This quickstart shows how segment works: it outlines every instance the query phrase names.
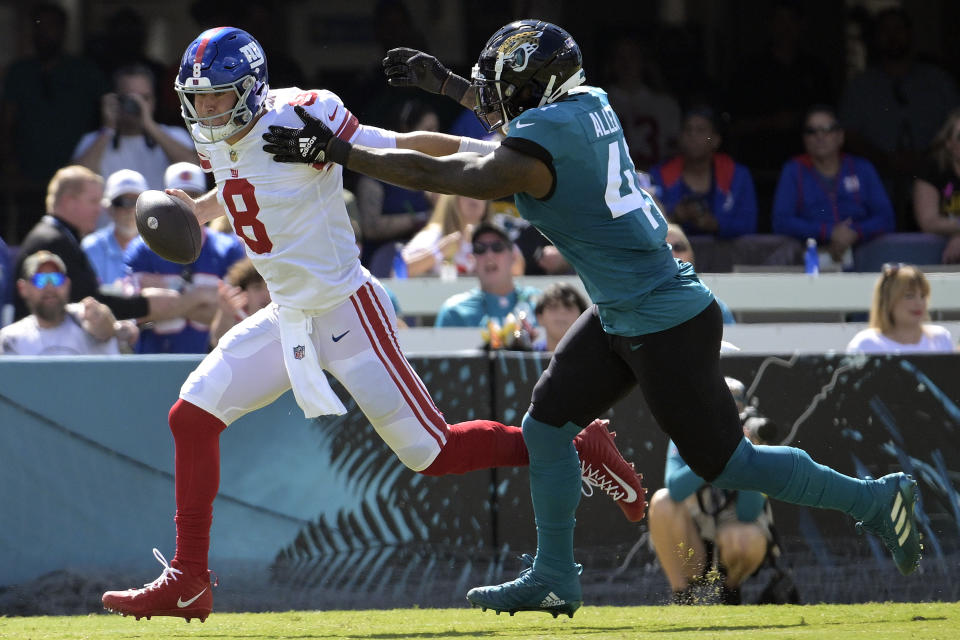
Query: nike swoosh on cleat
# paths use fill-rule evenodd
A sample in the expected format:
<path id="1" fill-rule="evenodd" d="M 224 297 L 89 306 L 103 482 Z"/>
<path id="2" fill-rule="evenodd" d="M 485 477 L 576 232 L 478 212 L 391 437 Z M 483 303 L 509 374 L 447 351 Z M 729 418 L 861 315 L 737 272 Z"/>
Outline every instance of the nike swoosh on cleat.
<path id="1" fill-rule="evenodd" d="M 622 502 L 631 503 L 637 500 L 637 493 L 630 485 L 617 475 L 604 463 L 601 465 L 612 478 L 624 489 L 626 496 Z"/>
<path id="2" fill-rule="evenodd" d="M 204 589 L 192 598 L 184 602 L 181 598 L 178 597 L 177 606 L 179 608 L 183 608 L 187 607 L 195 602 L 207 589 L 206 586 Z"/>
<path id="3" fill-rule="evenodd" d="M 515 128 L 523 128 L 527 127 L 532 126 L 537 123 L 517 123 Z"/>

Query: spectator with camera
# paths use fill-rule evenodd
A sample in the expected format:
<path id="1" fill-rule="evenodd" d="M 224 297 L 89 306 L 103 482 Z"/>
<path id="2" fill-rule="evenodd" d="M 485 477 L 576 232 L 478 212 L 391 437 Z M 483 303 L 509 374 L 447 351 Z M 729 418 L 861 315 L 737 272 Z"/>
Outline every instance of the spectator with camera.
<path id="1" fill-rule="evenodd" d="M 648 513 L 651 541 L 672 590 L 674 604 L 741 604 L 740 585 L 756 572 L 769 557 L 778 555 L 769 500 L 760 492 L 722 490 L 705 483 L 681 458 L 675 445 L 669 442 L 665 473 L 665 487 L 657 491 L 650 501 Z M 744 386 L 738 379 L 725 378 L 741 412 L 744 435 L 755 444 L 770 444 L 776 436 L 776 424 L 744 407 Z"/>
<path id="2" fill-rule="evenodd" d="M 156 103 L 153 72 L 143 64 L 120 67 L 114 74 L 114 91 L 104 95 L 101 101 L 101 128 L 82 136 L 73 153 L 73 162 L 87 167 L 101 175 L 109 175 L 121 169 L 134 169 L 143 175 L 150 189 L 162 189 L 165 169 L 172 163 L 184 161 L 196 162 L 196 152 L 188 132 L 181 126 L 158 124 L 154 118 Z"/>

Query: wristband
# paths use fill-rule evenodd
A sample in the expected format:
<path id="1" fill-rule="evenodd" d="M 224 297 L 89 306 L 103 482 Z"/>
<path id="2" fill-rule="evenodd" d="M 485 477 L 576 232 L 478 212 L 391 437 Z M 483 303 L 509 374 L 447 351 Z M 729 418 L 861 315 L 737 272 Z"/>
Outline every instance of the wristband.
<path id="1" fill-rule="evenodd" d="M 335 136 L 332 136 L 326 146 L 325 153 L 326 157 L 325 161 L 334 162 L 343 166 L 346 164 L 350 151 L 353 145 Z"/>
<path id="2" fill-rule="evenodd" d="M 477 153 L 481 155 L 486 155 L 492 152 L 499 146 L 499 142 L 481 140 L 464 136 L 460 140 L 458 152 L 470 152 Z"/>
<path id="3" fill-rule="evenodd" d="M 454 100 L 459 103 L 471 84 L 468 80 L 452 72 L 450 72 L 441 85 L 440 93 Z"/>

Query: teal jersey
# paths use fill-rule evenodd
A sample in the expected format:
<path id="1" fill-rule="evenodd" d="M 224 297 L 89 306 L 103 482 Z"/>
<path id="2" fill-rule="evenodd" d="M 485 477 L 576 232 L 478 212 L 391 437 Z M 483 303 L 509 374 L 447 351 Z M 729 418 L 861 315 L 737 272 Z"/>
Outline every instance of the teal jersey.
<path id="1" fill-rule="evenodd" d="M 554 190 L 541 200 L 524 193 L 515 195 L 519 213 L 549 239 L 576 270 L 593 302 L 597 304 L 603 328 L 609 333 L 630 337 L 668 329 L 694 317 L 713 301 L 712 293 L 700 282 L 692 268 L 675 260 L 665 240 L 667 223 L 651 196 L 641 188 L 618 118 L 610 106 L 605 92 L 595 87 L 579 87 L 555 103 L 526 111 L 510 122 L 505 145 L 545 161 L 556 176 Z"/>

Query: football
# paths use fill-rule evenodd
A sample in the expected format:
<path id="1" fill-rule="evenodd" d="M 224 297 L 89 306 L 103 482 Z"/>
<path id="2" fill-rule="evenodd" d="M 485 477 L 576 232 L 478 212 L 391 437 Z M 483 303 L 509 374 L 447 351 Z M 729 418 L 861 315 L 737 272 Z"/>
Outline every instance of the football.
<path id="1" fill-rule="evenodd" d="M 200 254 L 202 242 L 201 230 L 197 219 L 186 203 L 160 190 L 146 190 L 139 195 L 136 205 L 136 222 L 139 233 L 151 250 L 164 259 L 181 264 L 188 264 L 196 261 Z"/>

